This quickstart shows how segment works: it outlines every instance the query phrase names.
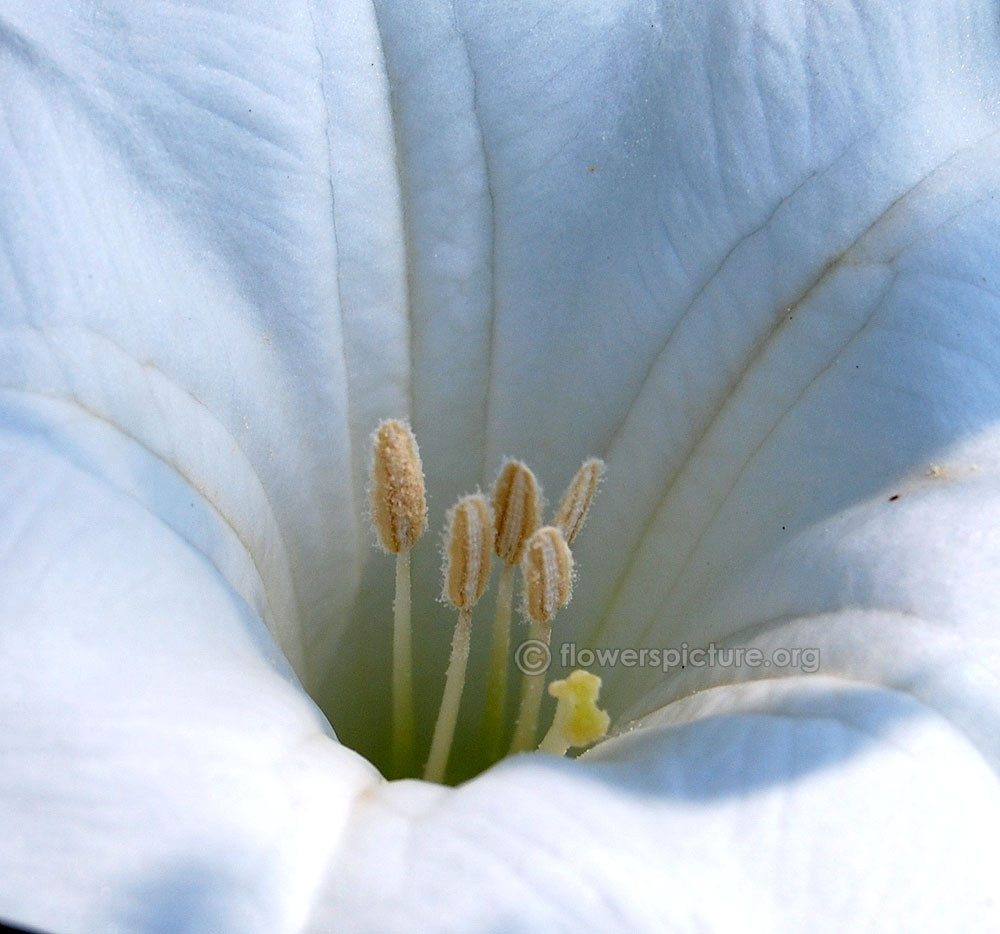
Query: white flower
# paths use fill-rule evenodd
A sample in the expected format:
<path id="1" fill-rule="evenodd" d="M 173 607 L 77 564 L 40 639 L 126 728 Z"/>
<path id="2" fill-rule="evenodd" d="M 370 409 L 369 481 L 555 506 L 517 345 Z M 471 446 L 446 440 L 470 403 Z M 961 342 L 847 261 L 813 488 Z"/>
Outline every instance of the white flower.
<path id="1" fill-rule="evenodd" d="M 475 3 L 268 3 L 6 0 L 0 4 L 0 324 L 0 917 L 56 931 L 996 929 L 1000 908 L 994 895 L 1000 829 L 997 608 L 1000 603 L 1000 255 L 997 20 L 989 0 L 722 0 Z M 587 454 L 608 460 L 607 483 L 575 555 L 582 576 L 553 642 L 610 648 L 732 647 L 819 651 L 820 669 L 604 667 L 604 700 L 621 732 L 575 763 L 539 754 L 510 759 L 460 788 L 385 782 L 364 758 L 336 741 L 314 698 L 345 740 L 376 755 L 387 709 L 389 568 L 371 548 L 363 511 L 367 433 L 387 414 L 412 418 L 427 468 L 433 524 L 458 493 L 489 482 L 502 454 L 524 456 L 554 493 Z M 450 625 L 418 635 L 421 730 L 433 719 Z M 415 556 L 418 601 L 436 592 L 434 548 Z"/>

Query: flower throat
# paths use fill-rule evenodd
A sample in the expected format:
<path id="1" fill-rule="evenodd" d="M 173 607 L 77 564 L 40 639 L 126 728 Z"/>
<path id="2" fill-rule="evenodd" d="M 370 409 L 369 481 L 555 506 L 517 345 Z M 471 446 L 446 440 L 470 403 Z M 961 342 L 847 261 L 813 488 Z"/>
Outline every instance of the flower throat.
<path id="1" fill-rule="evenodd" d="M 461 497 L 446 515 L 442 599 L 458 612 L 441 702 L 429 751 L 415 749 L 410 581 L 410 553 L 427 526 L 427 511 L 423 469 L 416 440 L 409 426 L 399 420 L 385 420 L 372 435 L 371 520 L 382 548 L 396 556 L 392 667 L 392 778 L 419 777 L 435 782 L 444 782 L 467 674 L 474 609 L 486 590 L 495 556 L 502 566 L 492 629 L 486 697 L 479 737 L 482 759 L 490 765 L 509 754 L 537 749 L 558 755 L 586 746 L 606 735 L 609 716 L 597 707 L 601 678 L 579 669 L 565 679 L 547 685 L 557 704 L 552 727 L 538 743 L 538 722 L 550 652 L 552 620 L 571 598 L 574 567 L 570 547 L 584 524 L 605 465 L 595 457 L 584 462 L 564 493 L 551 524 L 542 525 L 542 492 L 533 472 L 519 460 L 504 461 L 488 500 L 481 492 Z M 529 636 L 520 649 L 531 648 L 539 664 L 526 663 L 531 653 L 518 657 L 522 677 L 518 715 L 510 736 L 506 728 L 507 677 L 511 650 L 511 622 L 515 579 L 520 569 L 523 614 L 529 625 Z"/>

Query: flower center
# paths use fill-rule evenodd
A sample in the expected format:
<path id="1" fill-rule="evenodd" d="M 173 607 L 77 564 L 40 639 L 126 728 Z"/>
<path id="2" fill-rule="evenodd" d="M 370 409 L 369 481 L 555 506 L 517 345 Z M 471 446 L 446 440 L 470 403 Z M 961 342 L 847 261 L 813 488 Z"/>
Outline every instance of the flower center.
<path id="1" fill-rule="evenodd" d="M 380 545 L 396 559 L 392 638 L 392 740 L 386 762 L 375 761 L 389 778 L 421 777 L 436 782 L 464 780 L 509 754 L 537 749 L 561 755 L 572 747 L 583 747 L 605 735 L 609 717 L 596 706 L 601 679 L 580 670 L 548 688 L 557 701 L 555 720 L 539 747 L 538 728 L 554 616 L 571 598 L 573 570 L 570 545 L 583 526 L 604 466 L 597 458 L 585 461 L 564 494 L 550 526 L 542 526 L 542 493 L 533 472 L 518 460 L 503 463 L 489 499 L 480 492 L 461 497 L 446 517 L 442 600 L 458 612 L 438 715 L 429 749 L 418 748 L 414 708 L 413 632 L 410 601 L 410 554 L 428 524 L 422 463 L 412 430 L 399 420 L 382 421 L 372 437 L 371 518 Z M 484 702 L 476 720 L 480 725 L 452 757 L 452 745 L 465 690 L 471 641 L 482 627 L 472 617 L 487 588 L 494 554 L 502 564 L 493 620 Z M 529 637 L 513 653 L 521 680 L 516 718 L 510 717 L 511 616 L 518 571 L 522 590 L 522 613 L 530 625 Z M 417 644 L 423 615 L 418 613 Z"/>

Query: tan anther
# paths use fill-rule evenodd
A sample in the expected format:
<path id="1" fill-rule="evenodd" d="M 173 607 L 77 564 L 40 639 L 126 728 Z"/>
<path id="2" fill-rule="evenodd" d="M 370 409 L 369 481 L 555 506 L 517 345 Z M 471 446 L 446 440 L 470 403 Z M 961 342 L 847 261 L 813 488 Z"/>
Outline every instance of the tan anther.
<path id="1" fill-rule="evenodd" d="M 407 424 L 397 420 L 386 420 L 380 424 L 372 437 L 374 455 L 372 464 L 370 493 L 372 521 L 381 544 L 388 552 L 397 553 L 412 547 L 426 527 L 427 512 L 423 471 L 415 437 Z"/>
<path id="2" fill-rule="evenodd" d="M 545 526 L 535 532 L 527 544 L 521 565 L 524 588 L 524 607 L 526 615 L 535 622 L 550 623 L 556 612 L 570 601 L 572 586 L 573 559 L 570 550 L 561 530 L 553 526 Z"/>
<path id="3" fill-rule="evenodd" d="M 572 544 L 583 525 L 605 467 L 604 462 L 597 458 L 590 458 L 582 464 L 563 495 L 553 523 L 557 527 L 562 531 L 568 544 Z"/>
<path id="4" fill-rule="evenodd" d="M 541 524 L 541 491 L 533 472 L 524 464 L 515 460 L 508 460 L 503 465 L 495 483 L 492 498 L 496 526 L 495 553 L 505 565 L 514 565 L 520 561 L 527 541 Z"/>
<path id="5" fill-rule="evenodd" d="M 486 588 L 490 574 L 494 537 L 493 512 L 482 494 L 472 494 L 461 498 L 449 512 L 447 538 L 445 547 L 444 598 L 457 609 L 471 609 L 479 600 Z"/>

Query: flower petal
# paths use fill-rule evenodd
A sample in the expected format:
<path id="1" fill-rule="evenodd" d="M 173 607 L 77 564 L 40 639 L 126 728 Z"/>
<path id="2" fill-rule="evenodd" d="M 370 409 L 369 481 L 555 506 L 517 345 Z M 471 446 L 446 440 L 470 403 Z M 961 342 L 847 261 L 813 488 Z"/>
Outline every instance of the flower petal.
<path id="1" fill-rule="evenodd" d="M 537 754 L 510 760 L 455 791 L 410 782 L 387 785 L 353 811 L 339 859 L 329 870 L 313 922 L 315 929 L 372 930 L 670 930 L 825 931 L 885 929 L 886 923 L 903 930 L 989 930 L 1000 918 L 992 877 L 1000 839 L 1000 784 L 977 752 L 936 715 L 902 694 L 820 678 L 723 689 L 690 699 L 683 712 L 605 744 L 577 763 Z"/>
<path id="2" fill-rule="evenodd" d="M 91 427 L 91 417 L 53 404 L 48 425 L 23 418 L 12 432 L 8 413 L 0 440 L 0 644 L 4 755 L 0 767 L 0 833 L 4 837 L 0 916 L 56 931 L 201 929 L 272 932 L 298 929 L 353 800 L 381 779 L 370 765 L 335 742 L 324 719 L 305 695 L 260 617 L 189 542 L 127 494 L 94 475 L 66 439 L 79 440 Z M 168 508 L 188 509 L 192 526 L 226 536 L 217 515 L 197 500 L 149 453 L 105 427 L 99 443 L 125 470 L 146 471 Z"/>
<path id="3" fill-rule="evenodd" d="M 274 612 L 266 619 L 301 676 L 311 682 L 306 659 L 322 672 L 357 589 L 370 535 L 361 521 L 368 431 L 387 412 L 405 413 L 408 370 L 402 243 L 394 160 L 387 146 L 388 98 L 372 13 L 362 4 L 340 4 L 319 33 L 308 11 L 254 3 L 234 12 L 228 4 L 88 3 L 77 5 L 6 3 L 2 27 L 5 131 L 0 138 L 0 156 L 9 178 L 2 222 L 6 251 L 0 270 L 4 314 L 0 345 L 0 378 L 7 389 L 77 402 L 149 448 L 211 500 L 244 542 L 265 579 Z M 350 53 L 335 70 L 323 60 Z"/>

